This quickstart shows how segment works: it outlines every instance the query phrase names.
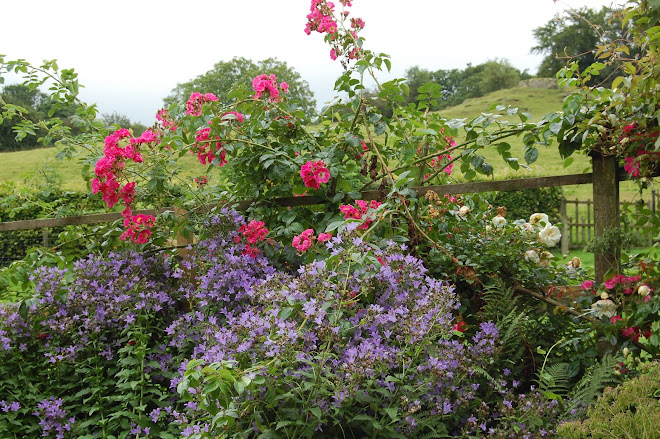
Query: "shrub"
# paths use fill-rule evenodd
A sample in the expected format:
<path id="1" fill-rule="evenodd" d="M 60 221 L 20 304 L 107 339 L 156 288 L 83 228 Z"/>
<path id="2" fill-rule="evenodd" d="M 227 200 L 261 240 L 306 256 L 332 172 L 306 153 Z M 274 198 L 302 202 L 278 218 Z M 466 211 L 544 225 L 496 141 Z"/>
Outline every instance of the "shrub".
<path id="1" fill-rule="evenodd" d="M 561 201 L 563 197 L 561 187 L 546 187 L 542 188 L 534 188 L 511 191 L 504 191 L 496 193 L 490 202 L 495 206 L 506 206 L 508 216 L 515 218 L 528 218 L 533 214 L 537 212 L 543 212 L 547 214 L 551 222 L 555 223 L 560 221 L 560 215 Z"/>
<path id="2" fill-rule="evenodd" d="M 660 362 L 644 364 L 645 371 L 640 376 L 633 378 L 614 388 L 609 388 L 599 397 L 595 406 L 589 409 L 586 420 L 565 423 L 559 426 L 558 432 L 561 436 L 569 439 L 625 437 L 643 439 L 656 438 L 660 436 L 660 402 L 657 397 L 660 393 Z"/>
<path id="3" fill-rule="evenodd" d="M 454 330 L 454 309 L 459 305 L 451 285 L 428 277 L 421 261 L 403 253 L 403 247 L 391 242 L 383 251 L 364 242 L 355 226 L 319 247 L 325 259 L 305 265 L 294 273 L 277 270 L 242 242 L 246 223 L 239 215 L 225 210 L 206 225 L 211 237 L 199 243 L 194 254 L 183 260 L 157 253 L 142 255 L 132 252 L 83 259 L 71 270 L 44 267 L 35 272 L 36 297 L 0 307 L 0 392 L 3 396 L 0 431 L 7 436 L 63 435 L 76 437 L 203 436 L 255 437 L 262 434 L 302 437 L 336 437 L 340 435 L 391 437 L 419 437 L 424 434 L 481 434 L 489 431 L 495 437 L 505 437 L 512 427 L 525 434 L 551 430 L 558 406 L 531 389 L 526 396 L 518 395 L 519 384 L 508 369 L 500 370 L 496 360 L 499 348 L 499 329 L 489 321 L 462 333 Z"/>

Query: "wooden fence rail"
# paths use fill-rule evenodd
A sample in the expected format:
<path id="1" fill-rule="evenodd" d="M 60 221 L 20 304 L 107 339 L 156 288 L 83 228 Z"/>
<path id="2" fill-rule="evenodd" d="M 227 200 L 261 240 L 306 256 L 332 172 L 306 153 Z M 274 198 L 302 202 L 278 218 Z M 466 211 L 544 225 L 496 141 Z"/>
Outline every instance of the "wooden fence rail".
<path id="1" fill-rule="evenodd" d="M 602 171 L 604 167 L 602 157 L 593 157 L 593 165 L 594 173 L 575 174 L 562 176 L 538 177 L 497 181 L 490 181 L 419 187 L 412 188 L 421 197 L 431 189 L 440 195 L 448 195 L 472 193 L 515 190 L 556 186 L 594 184 L 594 197 L 599 204 L 594 204 L 594 226 L 590 227 L 592 214 L 588 213 L 587 221 L 577 222 L 578 214 L 573 222 L 568 221 L 566 203 L 576 203 L 576 209 L 581 202 L 567 202 L 562 205 L 562 216 L 565 220 L 563 234 L 569 238 L 562 240 L 562 250 L 568 251 L 568 247 L 581 236 L 575 227 L 582 227 L 581 235 L 591 237 L 591 229 L 596 236 L 608 227 L 618 227 L 618 181 L 628 176 L 614 166 L 613 171 L 606 175 Z M 45 229 L 73 225 L 96 224 L 114 221 L 122 218 L 120 213 L 104 213 L 60 218 L 52 218 L 7 222 L 0 223 L 0 232 L 5 232 L 34 229 Z M 288 207 L 308 205 L 327 204 L 328 200 L 313 196 L 287 197 L 266 200 L 236 202 L 227 205 L 239 210 L 243 210 L 255 203 Z M 596 278 L 603 275 L 607 269 L 618 263 L 612 255 L 605 255 L 605 259 L 596 256 Z M 363 191 L 360 198 L 367 200 L 382 199 L 387 195 L 387 190 Z M 173 206 L 155 210 L 146 210 L 134 212 L 154 215 L 167 211 L 177 211 Z M 610 214 L 605 211 L 612 206 L 616 206 Z M 213 206 L 201 206 L 198 210 L 208 209 Z M 600 204 L 606 207 L 598 212 Z M 655 196 L 652 203 L 655 212 Z"/>
<path id="2" fill-rule="evenodd" d="M 498 181 L 489 181 L 418 187 L 412 188 L 421 197 L 431 189 L 440 195 L 449 195 L 484 192 L 516 190 L 530 188 L 571 185 L 588 184 L 592 183 L 593 177 L 591 173 L 549 177 L 539 177 Z M 77 216 L 16 221 L 0 223 L 0 232 L 58 227 L 73 225 L 95 224 L 115 221 L 122 218 L 121 213 L 105 213 Z M 319 197 L 311 196 L 304 196 L 300 197 L 285 197 L 258 201 L 260 203 L 289 207 L 309 205 L 325 204 L 329 202 Z M 361 198 L 366 200 L 381 199 L 386 195 L 387 191 L 372 190 L 361 192 Z M 168 211 L 174 211 L 175 207 L 166 207 L 156 210 L 143 210 L 133 212 L 137 214 L 147 214 L 154 215 Z M 227 205 L 239 210 L 244 210 L 257 201 L 244 201 L 233 203 Z M 212 206 L 201 206 L 198 210 L 208 209 Z"/>

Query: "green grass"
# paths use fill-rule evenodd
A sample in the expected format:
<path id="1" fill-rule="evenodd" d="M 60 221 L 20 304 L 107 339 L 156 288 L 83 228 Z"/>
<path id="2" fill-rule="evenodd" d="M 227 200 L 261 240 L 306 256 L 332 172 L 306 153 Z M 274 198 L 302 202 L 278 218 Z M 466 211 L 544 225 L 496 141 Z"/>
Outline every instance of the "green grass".
<path id="1" fill-rule="evenodd" d="M 39 187 L 49 183 L 56 185 L 64 190 L 81 191 L 88 191 L 87 182 L 82 178 L 82 165 L 79 160 L 57 160 L 57 148 L 39 148 L 32 150 L 0 153 L 0 184 L 10 182 L 19 187 Z M 206 166 L 199 164 L 196 157 L 189 155 L 180 158 L 182 169 L 180 177 L 188 182 L 194 177 L 205 174 Z M 217 177 L 217 172 L 209 177 L 212 181 Z"/>
<path id="2" fill-rule="evenodd" d="M 443 110 L 439 113 L 448 118 L 473 118 L 482 113 L 488 113 L 490 107 L 496 104 L 511 105 L 531 114 L 531 121 L 539 121 L 544 115 L 561 109 L 563 99 L 568 94 L 567 90 L 523 88 L 517 87 L 510 89 L 497 91 L 482 97 L 466 100 L 460 105 Z M 526 170 L 522 168 L 515 170 L 506 165 L 494 148 L 486 146 L 480 153 L 489 162 L 495 167 L 495 180 L 505 179 L 575 174 L 585 172 L 591 172 L 591 160 L 583 153 L 576 153 L 572 155 L 573 161 L 569 166 L 564 166 L 564 161 L 559 154 L 556 142 L 552 142 L 548 147 L 539 144 L 539 157 L 537 161 L 530 165 L 531 170 Z M 564 197 L 573 200 L 577 199 L 582 200 L 593 199 L 591 185 L 563 186 Z M 637 185 L 631 181 L 620 182 L 620 197 L 622 201 L 639 201 L 639 193 Z M 507 141 L 511 146 L 511 153 L 524 164 L 522 138 L 511 137 Z M 511 123 L 520 121 L 510 117 Z"/>

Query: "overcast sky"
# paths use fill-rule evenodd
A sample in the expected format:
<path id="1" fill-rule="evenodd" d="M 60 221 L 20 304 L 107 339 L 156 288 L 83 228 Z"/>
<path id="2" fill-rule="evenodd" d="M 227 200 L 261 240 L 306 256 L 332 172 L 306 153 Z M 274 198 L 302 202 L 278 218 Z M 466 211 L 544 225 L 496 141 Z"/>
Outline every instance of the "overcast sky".
<path id="1" fill-rule="evenodd" d="M 97 103 L 101 113 L 118 112 L 147 125 L 151 125 L 164 97 L 180 82 L 185 82 L 207 71 L 218 61 L 228 61 L 237 56 L 258 60 L 275 57 L 295 68 L 309 83 L 319 104 L 333 99 L 333 82 L 341 72 L 341 65 L 329 59 L 329 48 L 317 32 L 308 37 L 303 31 L 311 0 L 194 0 L 182 1 L 160 0 L 58 0 L 5 0 L 0 3 L 2 30 L 0 50 L 9 59 L 23 58 L 36 64 L 45 59 L 57 59 L 60 68 L 75 68 L 84 87 L 83 100 Z M 567 8 L 611 6 L 612 0 L 406 0 L 353 0 L 352 16 L 362 17 L 367 25 L 362 33 L 368 49 L 392 55 L 393 73 L 385 79 L 403 76 L 407 68 L 417 65 L 430 70 L 464 68 L 467 63 L 478 64 L 494 58 L 508 59 L 518 69 L 535 73 L 542 57 L 528 53 L 535 42 L 532 31 Z"/>

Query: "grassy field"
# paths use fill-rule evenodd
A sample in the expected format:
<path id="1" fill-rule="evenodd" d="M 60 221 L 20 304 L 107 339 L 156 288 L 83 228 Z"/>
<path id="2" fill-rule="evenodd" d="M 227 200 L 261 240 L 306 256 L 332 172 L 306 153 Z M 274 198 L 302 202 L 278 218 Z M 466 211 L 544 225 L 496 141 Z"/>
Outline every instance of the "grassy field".
<path id="1" fill-rule="evenodd" d="M 489 107 L 495 104 L 511 105 L 531 114 L 533 121 L 538 121 L 546 114 L 559 110 L 568 91 L 556 89 L 538 89 L 517 87 L 511 89 L 497 91 L 480 98 L 466 100 L 463 104 L 443 110 L 441 114 L 448 118 L 472 118 L 483 112 L 488 112 Z M 503 179 L 573 174 L 585 172 L 591 172 L 591 161 L 585 154 L 577 153 L 572 156 L 573 162 L 566 167 L 558 152 L 557 146 L 555 142 L 546 147 L 539 145 L 539 159 L 530 166 L 531 170 L 521 168 L 517 171 L 509 167 L 504 163 L 495 149 L 486 147 L 481 153 L 495 168 L 495 179 Z M 564 196 L 568 199 L 578 199 L 583 200 L 592 199 L 592 185 L 563 186 Z M 620 196 L 622 201 L 635 201 L 640 198 L 636 184 L 628 181 L 620 183 Z M 522 149 L 523 147 L 522 139 L 512 137 L 507 141 L 512 147 L 511 151 L 514 156 L 518 156 L 524 164 Z"/>
<path id="2" fill-rule="evenodd" d="M 87 190 L 86 183 L 81 177 L 80 166 L 76 161 L 60 161 L 55 158 L 56 150 L 52 148 L 18 152 L 0 153 L 0 184 L 9 180 L 20 186 L 30 185 L 39 186 L 49 181 L 59 183 L 63 189 L 76 190 Z M 533 121 L 538 121 L 543 115 L 560 109 L 567 91 L 555 89 L 513 88 L 495 92 L 480 98 L 467 100 L 461 105 L 449 108 L 441 112 L 446 118 L 472 118 L 487 111 L 492 104 L 506 104 L 515 106 L 531 114 Z M 539 160 L 531 165 L 531 170 L 520 169 L 516 171 L 505 164 L 494 149 L 486 147 L 481 153 L 495 168 L 495 179 L 505 179 L 580 173 L 590 169 L 590 161 L 584 154 L 575 154 L 573 164 L 564 168 L 564 162 L 559 155 L 555 143 L 547 147 L 540 146 Z M 563 190 L 566 198 L 584 200 L 592 198 L 591 185 L 565 186 Z M 183 178 L 189 178 L 201 174 L 204 170 L 191 155 L 183 158 Z M 631 182 L 621 182 L 620 187 L 622 200 L 638 200 L 639 196 L 635 185 Z M 509 139 L 512 155 L 522 157 L 522 141 L 514 137 Z M 458 175 L 457 182 L 462 179 Z"/>

